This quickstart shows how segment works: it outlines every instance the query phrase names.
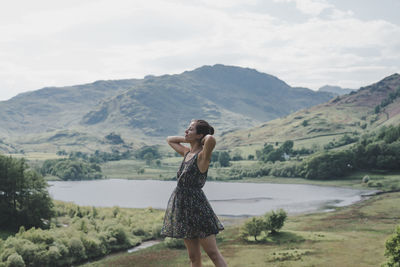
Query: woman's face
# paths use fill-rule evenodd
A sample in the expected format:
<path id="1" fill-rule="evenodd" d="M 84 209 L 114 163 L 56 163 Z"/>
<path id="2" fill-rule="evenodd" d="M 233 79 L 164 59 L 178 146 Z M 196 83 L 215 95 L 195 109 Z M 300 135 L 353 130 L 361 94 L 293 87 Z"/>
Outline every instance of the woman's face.
<path id="1" fill-rule="evenodd" d="M 189 126 L 185 131 L 185 139 L 189 141 L 192 141 L 201 139 L 204 136 L 201 134 L 197 134 L 196 129 L 196 124 L 195 122 L 191 122 Z"/>

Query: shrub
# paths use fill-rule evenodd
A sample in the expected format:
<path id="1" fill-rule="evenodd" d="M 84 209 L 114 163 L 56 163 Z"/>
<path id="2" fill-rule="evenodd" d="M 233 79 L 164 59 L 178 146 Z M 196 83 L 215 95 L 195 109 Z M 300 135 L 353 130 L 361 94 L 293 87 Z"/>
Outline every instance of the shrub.
<path id="1" fill-rule="evenodd" d="M 362 179 L 362 183 L 368 183 L 370 179 L 371 178 L 367 175 L 365 175 Z"/>
<path id="2" fill-rule="evenodd" d="M 117 226 L 113 226 L 109 227 L 106 231 L 107 239 L 107 246 L 113 251 L 128 248 L 132 245 L 131 244 L 127 235 L 127 233 L 124 228 L 120 225 L 115 225 Z"/>
<path id="3" fill-rule="evenodd" d="M 273 234 L 275 233 L 282 228 L 287 217 L 287 213 L 282 209 L 279 209 L 277 212 L 273 211 L 264 215 L 265 219 L 265 228 Z"/>
<path id="4" fill-rule="evenodd" d="M 257 236 L 261 234 L 261 233 L 265 228 L 265 222 L 262 218 L 258 217 L 253 217 L 245 223 L 242 229 L 242 237 L 251 236 L 253 236 L 257 242 Z"/>
<path id="5" fill-rule="evenodd" d="M 7 260 L 7 266 L 10 267 L 25 267 L 25 263 L 23 259 L 19 254 L 15 253 L 14 253 L 10 255 Z"/>
<path id="6" fill-rule="evenodd" d="M 180 249 L 185 248 L 185 245 L 182 239 L 178 239 L 174 238 L 166 237 L 164 241 L 164 244 L 169 248 L 175 248 Z"/>
<path id="7" fill-rule="evenodd" d="M 386 263 L 381 266 L 388 267 L 395 267 L 400 265 L 400 225 L 398 225 L 395 230 L 394 234 L 386 241 L 385 248 L 386 246 L 385 252 L 385 256 L 389 258 L 388 259 Z"/>
<path id="8" fill-rule="evenodd" d="M 84 245 L 80 239 L 75 237 L 73 237 L 69 240 L 68 245 L 70 255 L 73 259 L 71 260 L 74 262 L 80 262 L 86 259 L 87 258 Z"/>
<path id="9" fill-rule="evenodd" d="M 134 228 L 132 232 L 134 235 L 139 236 L 143 236 L 147 235 L 147 233 L 143 228 L 139 227 L 135 228 Z"/>
<path id="10" fill-rule="evenodd" d="M 92 237 L 85 236 L 81 236 L 81 240 L 83 245 L 85 248 L 86 254 L 88 258 L 94 258 L 105 255 L 107 251 L 104 245 L 103 246 L 101 242 L 99 239 Z"/>
<path id="11" fill-rule="evenodd" d="M 160 224 L 155 224 L 154 226 L 153 224 L 152 231 L 152 238 L 157 239 L 161 238 L 161 233 L 162 225 Z"/>

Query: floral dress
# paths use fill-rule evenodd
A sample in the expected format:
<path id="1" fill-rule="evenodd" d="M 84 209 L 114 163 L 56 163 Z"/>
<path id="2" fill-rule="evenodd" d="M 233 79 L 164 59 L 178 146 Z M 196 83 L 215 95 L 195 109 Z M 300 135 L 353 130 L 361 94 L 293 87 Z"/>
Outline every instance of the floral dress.
<path id="1" fill-rule="evenodd" d="M 168 237 L 189 239 L 198 238 L 204 238 L 210 235 L 215 234 L 224 229 L 222 224 L 214 212 L 202 189 L 206 181 L 207 176 L 207 172 L 201 173 L 197 165 L 198 152 L 191 159 L 186 162 L 186 153 L 177 174 L 177 186 L 173 192 L 168 202 L 161 234 Z"/>

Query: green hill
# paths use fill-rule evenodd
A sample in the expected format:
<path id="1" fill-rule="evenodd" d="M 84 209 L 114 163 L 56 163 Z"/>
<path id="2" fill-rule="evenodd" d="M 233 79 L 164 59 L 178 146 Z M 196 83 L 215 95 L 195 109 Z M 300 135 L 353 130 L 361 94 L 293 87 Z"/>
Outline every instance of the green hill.
<path id="1" fill-rule="evenodd" d="M 100 130 L 112 126 L 117 128 L 131 131 L 139 128 L 146 136 L 161 137 L 182 133 L 190 120 L 194 118 L 203 118 L 215 125 L 219 133 L 235 129 L 250 127 L 262 122 L 283 116 L 299 109 L 326 101 L 331 98 L 332 94 L 324 93 L 317 93 L 305 88 L 292 88 L 276 77 L 258 72 L 256 70 L 220 65 L 206 66 L 177 75 L 166 75 L 158 77 L 148 77 L 125 92 L 105 102 L 84 116 L 81 125 L 96 127 Z"/>
<path id="2" fill-rule="evenodd" d="M 261 124 L 255 127 L 248 129 L 236 131 L 223 136 L 220 141 L 220 147 L 224 148 L 247 145 L 262 144 L 266 142 L 281 142 L 287 140 L 295 140 L 314 139 L 320 137 L 340 135 L 347 133 L 361 132 L 372 130 L 384 125 L 396 124 L 400 123 L 400 74 L 394 74 L 376 83 L 369 86 L 363 87 L 358 90 L 346 95 L 336 97 L 328 102 L 295 112 L 287 116 Z"/>
<path id="3" fill-rule="evenodd" d="M 333 95 L 325 92 L 315 92 L 309 89 L 292 87 L 275 77 L 252 69 L 220 65 L 201 67 L 192 71 L 187 71 L 177 75 L 147 76 L 143 79 L 110 81 L 100 81 L 90 84 L 58 88 L 52 87 L 21 94 L 7 101 L 0 102 L 0 137 L 6 144 L 14 144 L 19 149 L 30 151 L 54 151 L 62 149 L 75 149 L 92 150 L 100 148 L 109 150 L 111 145 L 104 137 L 114 132 L 122 136 L 125 144 L 132 145 L 139 145 L 143 142 L 162 142 L 167 135 L 182 134 L 189 121 L 194 118 L 203 118 L 214 124 L 217 134 L 222 134 L 230 131 L 252 127 L 266 121 L 287 115 L 297 110 L 328 101 Z"/>

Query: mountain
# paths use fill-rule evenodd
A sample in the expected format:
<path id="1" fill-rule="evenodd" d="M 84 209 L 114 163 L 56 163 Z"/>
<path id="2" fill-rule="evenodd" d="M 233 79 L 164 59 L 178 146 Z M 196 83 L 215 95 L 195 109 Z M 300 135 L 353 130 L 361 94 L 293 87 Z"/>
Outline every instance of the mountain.
<path id="1" fill-rule="evenodd" d="M 222 148 L 253 144 L 263 144 L 266 142 L 279 142 L 287 140 L 300 140 L 341 135 L 348 133 L 352 133 L 373 130 L 385 125 L 396 124 L 400 123 L 400 74 L 393 74 L 376 83 L 369 86 L 363 87 L 346 95 L 338 96 L 325 103 L 295 112 L 287 116 L 264 123 L 252 128 L 237 131 L 226 134 L 219 141 Z"/>
<path id="2" fill-rule="evenodd" d="M 320 92 L 327 92 L 332 93 L 336 95 L 341 95 L 348 94 L 356 90 L 352 89 L 344 88 L 338 86 L 326 85 L 321 87 L 317 90 Z"/>
<path id="3" fill-rule="evenodd" d="M 47 87 L 39 90 L 23 93 L 16 96 L 7 101 L 0 101 L 0 119 L 3 123 L 0 127 L 0 133 L 3 135 L 22 135 L 26 134 L 37 133 L 59 129 L 67 129 L 81 119 L 83 114 L 96 106 L 102 100 L 120 93 L 135 84 L 138 80 L 120 80 L 118 81 L 99 81 L 89 84 L 64 87 Z"/>
<path id="4" fill-rule="evenodd" d="M 0 139 L 5 139 L 7 143 L 14 143 L 27 150 L 53 150 L 64 149 L 69 150 L 73 147 L 77 149 L 106 149 L 107 143 L 104 137 L 113 132 L 121 134 L 126 143 L 137 143 L 143 141 L 148 143 L 159 142 L 169 135 L 182 134 L 189 121 L 194 118 L 204 118 L 216 127 L 216 134 L 222 134 L 230 131 L 252 127 L 256 125 L 329 100 L 334 95 L 326 92 L 315 92 L 309 89 L 292 87 L 276 77 L 252 69 L 221 65 L 201 67 L 192 71 L 187 71 L 175 75 L 147 76 L 143 79 L 118 80 L 114 81 L 99 81 L 89 84 L 58 88 L 52 87 L 21 94 L 7 101 L 0 102 Z"/>
<path id="5" fill-rule="evenodd" d="M 158 77 L 152 76 L 135 85 L 125 92 L 104 102 L 95 109 L 83 116 L 81 125 L 95 127 L 99 129 L 110 126 L 127 129 L 141 129 L 147 136 L 162 137 L 169 135 L 181 134 L 191 119 L 196 118 L 203 118 L 210 121 L 220 133 L 235 129 L 250 127 L 262 122 L 283 116 L 302 108 L 312 106 L 330 99 L 333 94 L 325 93 L 318 93 L 306 88 L 294 88 L 273 76 L 250 69 L 220 65 L 202 67 L 192 71 L 188 71 L 178 75 L 166 75 Z"/>

